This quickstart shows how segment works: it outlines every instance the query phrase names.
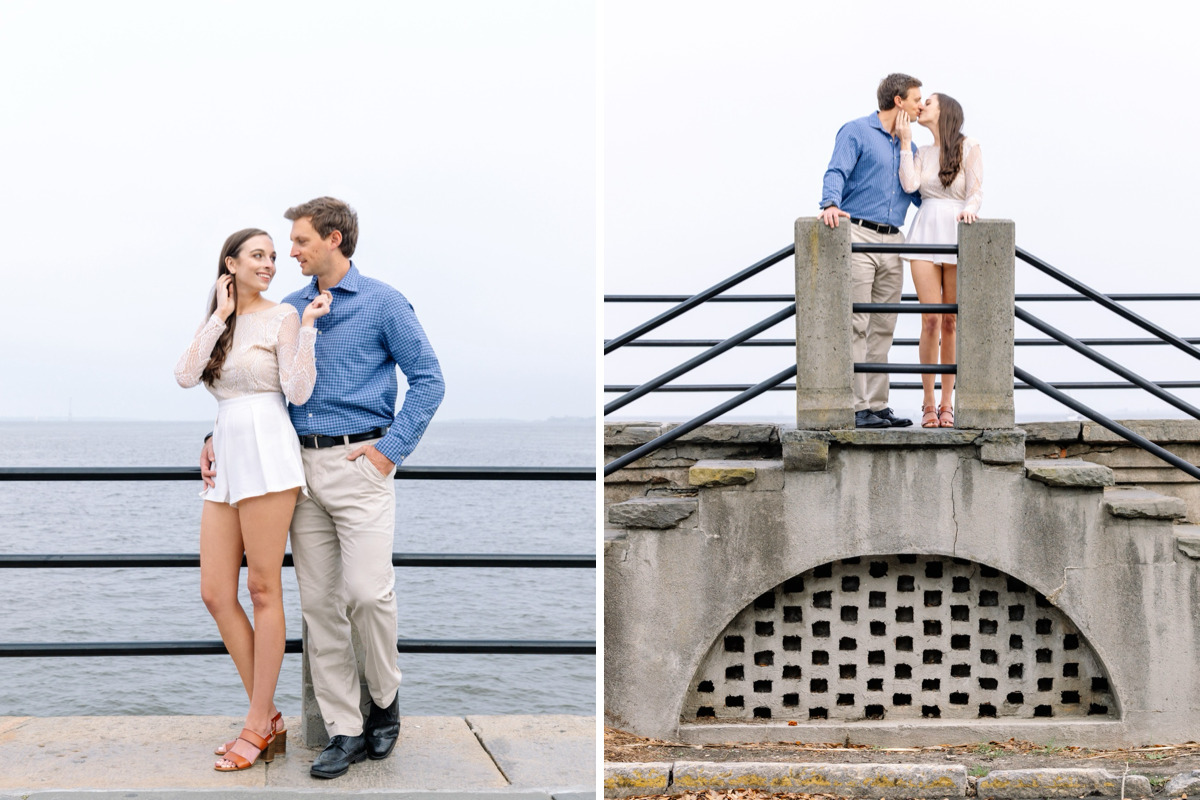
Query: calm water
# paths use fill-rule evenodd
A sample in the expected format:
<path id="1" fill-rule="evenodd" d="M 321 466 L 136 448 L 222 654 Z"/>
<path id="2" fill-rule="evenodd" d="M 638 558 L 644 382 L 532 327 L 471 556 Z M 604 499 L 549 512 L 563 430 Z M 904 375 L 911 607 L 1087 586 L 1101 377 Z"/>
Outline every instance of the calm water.
<path id="1" fill-rule="evenodd" d="M 217 630 L 199 598 L 199 569 L 0 569 L 0 642 L 39 642 L 219 639 Z M 201 505 L 198 482 L 0 482 L 0 553 L 196 553 Z M 497 482 L 397 481 L 397 552 L 595 553 L 595 484 L 591 482 Z M 593 569 L 534 570 L 398 568 L 399 637 L 423 638 L 595 640 L 596 576 Z M 244 714 L 246 698 L 228 656 L 0 659 L 0 715 Z M 409 716 L 506 713 L 595 713 L 595 656 L 448 656 L 403 654 L 400 710 Z M 0 422 L 0 466 L 179 466 L 195 464 L 207 423 L 59 422 Z M 591 422 L 434 422 L 408 465 L 593 466 L 596 436 Z M 299 713 L 300 655 L 286 655 L 276 700 L 285 714 Z M 300 637 L 299 603 L 292 569 L 283 570 L 289 639 Z"/>

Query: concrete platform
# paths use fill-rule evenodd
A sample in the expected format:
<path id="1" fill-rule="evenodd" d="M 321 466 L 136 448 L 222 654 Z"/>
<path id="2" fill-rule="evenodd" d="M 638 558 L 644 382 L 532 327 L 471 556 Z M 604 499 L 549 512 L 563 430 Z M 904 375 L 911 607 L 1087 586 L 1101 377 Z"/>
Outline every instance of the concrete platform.
<path id="1" fill-rule="evenodd" d="M 286 754 L 241 772 L 223 773 L 213 770 L 213 747 L 237 735 L 242 720 L 230 717 L 0 717 L 0 800 L 117 797 L 156 800 L 179 797 L 248 798 L 269 795 L 338 798 L 367 793 L 377 800 L 462 797 L 514 800 L 582 800 L 596 797 L 597 730 L 594 716 L 523 716 L 403 717 L 398 747 L 388 759 L 356 763 L 345 776 L 327 781 L 311 778 L 308 770 L 319 751 L 289 736 Z M 300 731 L 299 718 L 287 718 L 289 730 Z"/>

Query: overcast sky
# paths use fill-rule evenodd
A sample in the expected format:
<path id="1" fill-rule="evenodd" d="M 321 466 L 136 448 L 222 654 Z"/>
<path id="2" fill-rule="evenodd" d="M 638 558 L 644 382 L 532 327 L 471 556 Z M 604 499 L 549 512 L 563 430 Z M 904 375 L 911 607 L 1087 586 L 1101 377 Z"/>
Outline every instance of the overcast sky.
<path id="1" fill-rule="evenodd" d="M 278 274 L 267 296 L 277 301 L 306 282 L 289 253 L 287 207 L 326 193 L 347 200 L 360 214 L 360 239 L 354 261 L 363 273 L 389 282 L 410 299 L 442 363 L 448 391 L 438 419 L 587 416 L 595 412 L 596 8 L 584 0 L 309 2 L 305 0 L 42 2 L 2 1 L 0 11 L 0 211 L 5 233 L 6 296 L 0 321 L 0 417 L 106 417 L 152 419 L 207 419 L 216 404 L 203 388 L 181 390 L 171 370 L 202 317 L 221 244 L 229 233 L 251 225 L 271 231 L 280 256 Z"/>
<path id="2" fill-rule="evenodd" d="M 1200 151 L 1190 143 L 1200 121 L 1200 70 L 1192 29 L 1178 22 L 1178 5 L 1019 2 L 689 3 L 609 0 L 603 4 L 604 290 L 609 293 L 695 293 L 790 243 L 794 218 L 815 215 L 836 131 L 843 123 L 875 111 L 875 89 L 884 74 L 906 71 L 923 81 L 922 93 L 945 92 L 963 104 L 967 133 L 982 142 L 985 170 L 983 217 L 1015 220 L 1018 245 L 1108 292 L 1200 292 L 1191 247 L 1196 188 L 1200 183 Z M 677 382 L 756 383 L 792 363 L 788 349 L 741 348 Z M 757 303 L 741 310 L 722 304 L 660 329 L 654 336 L 726 338 L 778 308 Z M 605 383 L 638 384 L 699 351 L 630 349 L 605 357 Z M 1118 380 L 1062 348 L 1018 348 L 1016 362 L 1043 378 Z M 1038 304 L 1027 308 L 1077 335 L 1145 336 L 1131 326 L 1073 304 Z M 1111 348 L 1106 352 L 1154 379 L 1196 379 L 1200 364 L 1167 348 Z M 687 418 L 729 396 L 665 394 L 638 400 L 615 418 Z M 1200 336 L 1196 305 L 1142 303 L 1135 310 L 1162 320 L 1179 335 Z M 1109 411 L 1176 415 L 1170 408 L 1131 392 L 1078 393 Z M 604 336 L 613 337 L 666 306 L 609 306 L 604 311 Z M 794 398 L 775 392 L 736 414 L 794 420 Z M 790 259 L 736 292 L 791 292 L 793 279 Z M 1016 394 L 1019 416 L 1067 413 L 1056 404 L 1025 390 Z M 1017 291 L 1067 291 L 1017 264 Z M 892 405 L 910 416 L 918 413 L 920 394 L 893 392 Z M 918 317 L 901 318 L 897 336 L 916 337 Z M 893 351 L 892 361 L 916 362 L 913 348 Z M 766 336 L 792 336 L 791 320 Z M 931 143 L 929 132 L 916 128 L 917 144 Z M 1037 335 L 1018 325 L 1018 337 Z"/>

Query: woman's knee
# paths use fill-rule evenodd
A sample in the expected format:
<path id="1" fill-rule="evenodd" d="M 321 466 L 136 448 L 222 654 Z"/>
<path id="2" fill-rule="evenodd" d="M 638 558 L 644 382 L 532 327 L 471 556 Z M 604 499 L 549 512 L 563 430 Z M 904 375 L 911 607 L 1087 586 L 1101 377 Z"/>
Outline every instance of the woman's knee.
<path id="1" fill-rule="evenodd" d="M 282 589 L 280 576 L 277 572 L 249 570 L 247 577 L 247 588 L 255 608 L 269 605 L 282 604 Z"/>
<path id="2" fill-rule="evenodd" d="M 215 617 L 234 608 L 239 605 L 236 585 L 228 585 L 223 582 L 207 582 L 201 581 L 201 598 L 211 615 Z"/>
<path id="3" fill-rule="evenodd" d="M 922 328 L 923 332 L 931 334 L 936 333 L 942 325 L 942 321 L 946 315 L 934 314 L 922 314 Z"/>
<path id="4" fill-rule="evenodd" d="M 956 332 L 956 315 L 952 314 L 941 315 L 941 329 L 943 333 L 952 334 Z"/>

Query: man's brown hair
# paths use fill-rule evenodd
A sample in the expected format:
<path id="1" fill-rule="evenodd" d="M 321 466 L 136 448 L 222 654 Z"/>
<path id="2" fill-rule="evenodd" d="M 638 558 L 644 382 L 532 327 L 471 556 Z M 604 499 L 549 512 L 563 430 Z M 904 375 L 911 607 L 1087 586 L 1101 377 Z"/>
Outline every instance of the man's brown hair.
<path id="1" fill-rule="evenodd" d="M 342 234 L 339 249 L 345 257 L 350 258 L 355 251 L 358 231 L 357 214 L 346 202 L 330 197 L 320 197 L 290 208 L 284 214 L 285 219 L 293 221 L 303 218 L 310 218 L 313 227 L 322 239 L 326 239 L 336 230 Z"/>
<path id="2" fill-rule="evenodd" d="M 909 89 L 922 86 L 922 82 L 914 77 L 900 73 L 888 74 L 880 83 L 877 92 L 879 111 L 889 111 L 895 107 L 894 99 L 897 95 L 906 99 Z"/>

